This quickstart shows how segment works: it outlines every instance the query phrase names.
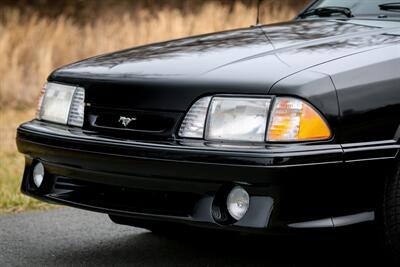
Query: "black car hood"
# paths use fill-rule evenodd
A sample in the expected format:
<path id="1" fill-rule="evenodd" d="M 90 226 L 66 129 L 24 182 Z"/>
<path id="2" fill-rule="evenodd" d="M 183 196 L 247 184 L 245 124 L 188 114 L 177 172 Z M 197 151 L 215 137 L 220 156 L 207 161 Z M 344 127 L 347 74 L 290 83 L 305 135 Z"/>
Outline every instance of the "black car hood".
<path id="1" fill-rule="evenodd" d="M 177 78 L 198 76 L 222 65 L 267 51 L 271 51 L 273 48 L 261 30 L 257 28 L 249 28 L 181 39 L 139 47 L 92 58 L 65 67 L 55 72 L 56 76 L 75 75 L 87 77 L 119 78 L 128 77 L 132 79 L 175 79 Z"/>
<path id="2" fill-rule="evenodd" d="M 267 26 L 236 30 L 188 38 L 139 47 L 92 58 L 62 68 L 53 73 L 53 77 L 75 77 L 99 79 L 168 79 L 203 77 L 219 77 L 224 80 L 231 79 L 236 68 L 240 69 L 241 74 L 247 74 L 254 71 L 266 79 L 269 74 L 275 77 L 284 75 L 338 58 L 385 45 L 393 39 L 391 35 L 385 35 L 386 29 L 343 21 L 316 20 L 314 21 L 297 21 Z M 249 76 L 256 79 L 255 75 Z M 240 75 L 242 80 L 244 75 Z"/>
<path id="3" fill-rule="evenodd" d="M 103 94 L 103 103 L 111 101 L 108 88 L 120 88 L 118 95 L 120 99 L 127 98 L 127 107 L 136 99 L 138 108 L 160 108 L 186 110 L 195 98 L 205 94 L 226 93 L 266 94 L 276 82 L 295 73 L 332 60 L 399 42 L 399 36 L 393 33 L 393 28 L 400 23 L 389 25 L 371 25 L 362 21 L 349 20 L 345 21 L 335 20 L 303 20 L 265 26 L 260 26 L 193 37 L 139 47 L 96 57 L 72 64 L 57 70 L 49 77 L 49 81 L 55 81 L 79 84 L 90 90 L 95 90 L 98 98 Z M 179 96 L 181 101 L 167 106 L 164 99 Z M 94 102 L 101 100 L 89 99 Z M 183 83 L 180 88 L 178 83 Z"/>

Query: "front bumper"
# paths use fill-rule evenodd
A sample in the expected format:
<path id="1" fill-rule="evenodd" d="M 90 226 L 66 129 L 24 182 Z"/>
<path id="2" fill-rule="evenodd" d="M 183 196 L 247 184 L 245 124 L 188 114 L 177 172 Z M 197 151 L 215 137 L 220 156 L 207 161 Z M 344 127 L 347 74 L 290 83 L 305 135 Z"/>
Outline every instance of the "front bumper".
<path id="1" fill-rule="evenodd" d="M 18 130 L 17 142 L 19 151 L 26 155 L 26 163 L 22 186 L 23 193 L 42 200 L 115 215 L 151 220 L 171 221 L 207 227 L 237 230 L 262 231 L 266 232 L 284 230 L 309 222 L 316 227 L 334 227 L 331 218 L 355 214 L 363 214 L 374 211 L 379 202 L 382 177 L 376 177 L 376 168 L 389 169 L 391 162 L 387 156 L 386 160 L 345 162 L 345 154 L 342 146 L 334 144 L 275 145 L 258 147 L 231 147 L 201 142 L 137 142 L 100 136 L 82 130 L 33 121 L 22 125 Z M 217 199 L 223 199 L 226 190 L 238 184 L 245 188 L 250 194 L 250 208 L 243 219 L 234 223 L 226 223 L 216 220 L 216 212 L 223 207 L 217 203 Z M 32 184 L 32 166 L 38 161 L 42 162 L 46 170 L 45 184 L 38 189 Z M 374 218 L 368 215 L 365 220 L 356 222 L 369 221 Z"/>

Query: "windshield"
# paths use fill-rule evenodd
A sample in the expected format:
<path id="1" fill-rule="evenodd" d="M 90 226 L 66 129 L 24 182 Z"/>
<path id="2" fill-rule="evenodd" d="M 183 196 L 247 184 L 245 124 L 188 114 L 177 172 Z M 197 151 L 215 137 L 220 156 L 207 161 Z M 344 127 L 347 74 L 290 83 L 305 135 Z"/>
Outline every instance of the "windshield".
<path id="1" fill-rule="evenodd" d="M 395 8 L 388 10 L 384 10 L 380 8 L 380 5 L 387 4 L 400 4 L 400 1 L 390 0 L 319 0 L 312 4 L 303 14 L 312 10 L 320 8 L 331 7 L 342 7 L 350 9 L 353 16 L 356 17 L 364 17 L 387 18 L 393 18 L 400 19 L 400 8 Z M 333 13 L 330 15 L 336 17 L 342 15 L 339 13 Z M 322 17 L 316 14 L 308 17 L 309 18 Z"/>

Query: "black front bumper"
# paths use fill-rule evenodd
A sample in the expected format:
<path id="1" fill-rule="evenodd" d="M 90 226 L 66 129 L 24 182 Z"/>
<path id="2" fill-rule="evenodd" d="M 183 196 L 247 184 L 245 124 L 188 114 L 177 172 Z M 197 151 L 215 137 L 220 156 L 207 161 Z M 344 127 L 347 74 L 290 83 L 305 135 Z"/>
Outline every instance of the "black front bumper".
<path id="1" fill-rule="evenodd" d="M 376 167 L 388 169 L 391 163 L 390 159 L 373 161 L 358 160 L 347 164 L 342 146 L 334 144 L 292 145 L 279 145 L 256 147 L 232 147 L 200 142 L 137 142 L 100 136 L 82 130 L 33 121 L 18 128 L 17 144 L 20 152 L 26 154 L 26 164 L 22 186 L 22 191 L 26 194 L 42 200 L 116 215 L 142 219 L 170 221 L 215 228 L 264 231 L 286 229 L 301 222 L 310 222 L 328 218 L 374 211 L 379 202 L 382 177 L 376 177 Z M 240 185 L 248 191 L 251 197 L 249 210 L 243 219 L 237 222 L 219 220 L 218 215 L 224 214 L 224 197 L 233 185 Z M 32 183 L 32 166 L 39 161 L 46 167 L 45 183 L 38 190 Z M 393 147 L 385 152 L 397 155 L 398 148 Z"/>

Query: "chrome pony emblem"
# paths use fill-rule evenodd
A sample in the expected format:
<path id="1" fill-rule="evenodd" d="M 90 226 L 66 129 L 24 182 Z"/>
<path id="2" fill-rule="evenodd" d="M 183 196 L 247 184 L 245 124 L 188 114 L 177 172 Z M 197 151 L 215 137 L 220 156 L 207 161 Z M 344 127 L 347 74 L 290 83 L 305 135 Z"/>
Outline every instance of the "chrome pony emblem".
<path id="1" fill-rule="evenodd" d="M 137 119 L 133 117 L 132 118 L 126 117 L 120 116 L 122 117 L 120 117 L 118 122 L 120 123 L 125 127 L 127 127 L 132 121 L 136 121 Z"/>

